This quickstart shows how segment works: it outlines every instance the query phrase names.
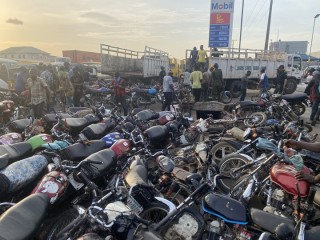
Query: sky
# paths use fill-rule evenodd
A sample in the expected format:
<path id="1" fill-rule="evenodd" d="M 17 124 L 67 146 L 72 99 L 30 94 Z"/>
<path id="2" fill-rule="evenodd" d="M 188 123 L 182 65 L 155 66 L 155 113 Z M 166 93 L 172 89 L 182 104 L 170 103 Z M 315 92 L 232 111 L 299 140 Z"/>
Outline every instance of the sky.
<path id="1" fill-rule="evenodd" d="M 43 0 L 0 0 L 0 50 L 15 46 L 33 46 L 57 56 L 62 56 L 62 50 L 79 50 L 100 52 L 100 43 L 143 52 L 145 45 L 168 52 L 171 57 L 185 58 L 185 50 L 203 44 L 208 49 L 210 6 L 210 0 L 78 0 L 57 0 L 53 1 Z M 311 41 L 313 23 L 315 14 L 320 13 L 319 0 L 273 0 L 273 7 L 270 34 L 270 41 Z M 244 7 L 242 41 L 241 48 L 258 49 L 264 48 L 270 0 L 244 0 Z M 239 43 L 240 23 L 242 0 L 235 0 L 233 24 L 233 46 L 238 47 Z M 320 16 L 316 21 L 313 41 L 312 52 L 320 51 Z"/>

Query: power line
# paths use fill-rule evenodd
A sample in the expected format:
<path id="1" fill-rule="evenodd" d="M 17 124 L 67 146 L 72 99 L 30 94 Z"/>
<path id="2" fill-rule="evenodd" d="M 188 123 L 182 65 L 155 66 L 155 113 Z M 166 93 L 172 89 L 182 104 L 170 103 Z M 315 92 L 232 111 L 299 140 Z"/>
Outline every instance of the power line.
<path id="1" fill-rule="evenodd" d="M 245 24 L 243 28 L 245 29 L 245 28 L 250 21 L 249 21 L 253 15 L 254 14 L 250 14 L 248 19 L 247 19 Z M 252 11 L 251 10 L 248 12 L 255 12 L 256 6 L 257 8 L 257 3 L 260 1 L 256 0 L 255 3 L 254 7 Z"/>

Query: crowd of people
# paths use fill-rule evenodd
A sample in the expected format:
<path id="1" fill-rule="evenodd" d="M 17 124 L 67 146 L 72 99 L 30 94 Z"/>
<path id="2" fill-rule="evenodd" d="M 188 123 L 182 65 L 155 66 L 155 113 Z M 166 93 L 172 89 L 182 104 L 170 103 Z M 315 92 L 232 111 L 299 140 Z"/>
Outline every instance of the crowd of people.
<path id="1" fill-rule="evenodd" d="M 32 68 L 28 71 L 26 67 L 22 66 L 20 68 L 16 78 L 15 91 L 19 94 L 26 96 L 28 104 L 32 109 L 35 117 L 42 117 L 45 112 L 52 112 L 56 99 L 58 99 L 69 107 L 75 106 L 79 107 L 83 105 L 80 101 L 83 93 L 84 83 L 90 81 L 89 69 L 79 66 L 71 67 L 69 63 L 65 62 L 63 66 L 56 68 L 50 64 L 46 65 L 42 63 Z"/>

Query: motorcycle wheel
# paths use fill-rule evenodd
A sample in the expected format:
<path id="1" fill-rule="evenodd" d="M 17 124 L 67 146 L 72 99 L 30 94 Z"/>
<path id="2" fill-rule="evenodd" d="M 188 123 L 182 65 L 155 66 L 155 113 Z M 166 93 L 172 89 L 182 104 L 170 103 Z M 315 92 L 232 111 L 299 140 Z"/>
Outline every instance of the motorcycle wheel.
<path id="1" fill-rule="evenodd" d="M 147 108 L 150 104 L 149 105 L 148 100 L 141 96 L 139 96 L 136 100 L 134 106 L 138 108 Z"/>
<path id="2" fill-rule="evenodd" d="M 160 202 L 152 202 L 140 213 L 140 217 L 146 220 L 151 221 L 151 223 L 155 223 L 154 224 L 159 222 L 165 217 L 166 217 L 169 211 L 168 206 Z"/>
<path id="3" fill-rule="evenodd" d="M 312 132 L 313 128 L 310 124 L 306 123 L 305 122 L 303 126 L 304 128 L 307 132 Z"/>
<path id="4" fill-rule="evenodd" d="M 238 150 L 227 142 L 220 142 L 212 147 L 209 154 L 211 155 L 213 160 L 217 165 L 229 154 L 233 153 L 234 152 Z"/>
<path id="5" fill-rule="evenodd" d="M 241 93 L 241 81 L 239 80 L 233 80 L 230 85 L 230 91 L 233 97 L 238 98 L 236 97 L 240 97 Z"/>
<path id="6" fill-rule="evenodd" d="M 48 240 L 55 240 L 62 239 L 59 237 L 58 239 L 57 237 L 61 230 L 62 230 L 80 215 L 78 213 L 75 209 L 70 209 L 60 214 L 56 222 L 52 224 L 46 238 Z"/>
<path id="7" fill-rule="evenodd" d="M 265 113 L 261 112 L 255 112 L 246 117 L 249 118 L 254 118 L 252 119 L 245 119 L 244 122 L 245 126 L 250 128 L 255 127 L 261 126 L 265 123 L 267 119 L 267 115 Z"/>
<path id="8" fill-rule="evenodd" d="M 296 115 L 300 116 L 304 114 L 306 110 L 306 106 L 302 103 L 300 102 L 296 102 L 298 103 L 294 103 L 290 104 L 290 105 L 292 109 Z"/>
<path id="9" fill-rule="evenodd" d="M 232 100 L 232 95 L 230 91 L 224 91 L 220 93 L 220 98 L 223 103 L 226 104 L 230 103 Z"/>
<path id="10" fill-rule="evenodd" d="M 237 154 L 237 155 L 228 156 L 226 157 L 219 163 L 218 168 L 219 173 L 230 178 L 224 179 L 222 178 L 218 180 L 218 187 L 225 193 L 229 193 L 229 192 L 231 188 L 237 181 L 239 177 L 241 177 L 245 170 L 243 170 L 243 172 L 238 172 L 236 175 L 232 174 L 232 170 L 238 168 L 242 166 L 248 162 L 248 159 L 241 155 Z"/>

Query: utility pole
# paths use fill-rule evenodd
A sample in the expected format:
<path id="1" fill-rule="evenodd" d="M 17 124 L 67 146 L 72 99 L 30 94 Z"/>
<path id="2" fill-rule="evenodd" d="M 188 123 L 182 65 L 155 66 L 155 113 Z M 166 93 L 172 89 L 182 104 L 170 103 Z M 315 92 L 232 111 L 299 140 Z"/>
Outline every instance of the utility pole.
<path id="1" fill-rule="evenodd" d="M 239 44 L 239 54 L 240 52 L 241 46 L 242 34 L 242 30 L 243 18 L 244 4 L 244 0 L 242 0 L 242 5 L 241 20 L 240 29 Z"/>
<path id="2" fill-rule="evenodd" d="M 272 8 L 273 4 L 273 0 L 270 0 L 270 5 L 269 12 L 268 23 L 266 35 L 265 44 L 264 50 L 266 50 L 264 51 L 268 50 L 269 35 L 270 31 L 271 20 Z"/>
<path id="3" fill-rule="evenodd" d="M 320 14 L 316 14 L 314 17 L 313 27 L 311 41 L 309 55 L 308 62 L 308 66 L 310 65 L 311 57 L 311 52 L 312 48 L 313 38 L 314 33 L 315 23 L 316 19 L 320 16 Z"/>

